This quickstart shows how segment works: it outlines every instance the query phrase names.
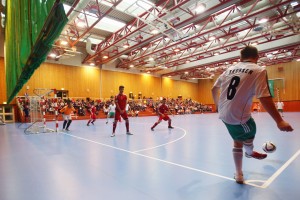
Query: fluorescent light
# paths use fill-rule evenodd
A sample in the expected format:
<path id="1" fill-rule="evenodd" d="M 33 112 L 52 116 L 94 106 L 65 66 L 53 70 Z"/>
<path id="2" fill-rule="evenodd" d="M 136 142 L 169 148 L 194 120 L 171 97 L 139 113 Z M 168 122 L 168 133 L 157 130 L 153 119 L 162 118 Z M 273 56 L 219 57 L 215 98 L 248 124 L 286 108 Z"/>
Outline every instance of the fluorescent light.
<path id="1" fill-rule="evenodd" d="M 196 7 L 195 11 L 197 14 L 202 13 L 204 12 L 206 8 L 206 4 L 202 3 L 200 5 Z"/>
<path id="2" fill-rule="evenodd" d="M 291 2 L 290 6 L 291 5 L 293 7 L 297 6 L 299 3 L 295 1 L 296 2 Z"/>
<path id="3" fill-rule="evenodd" d="M 49 53 L 49 57 L 54 58 L 57 56 L 55 53 L 51 53 L 50 55 Z"/>
<path id="4" fill-rule="evenodd" d="M 63 45 L 67 45 L 69 43 L 67 41 L 63 40 L 61 40 L 60 44 Z"/>
<path id="5" fill-rule="evenodd" d="M 160 32 L 156 29 L 155 29 L 150 32 L 153 34 L 158 34 Z"/>
<path id="6" fill-rule="evenodd" d="M 216 39 L 216 37 L 215 36 L 211 36 L 210 38 L 209 36 L 209 41 L 212 41 Z"/>
<path id="7" fill-rule="evenodd" d="M 124 27 L 125 25 L 125 23 L 119 21 L 106 17 L 105 17 L 99 21 L 96 25 L 95 28 L 102 30 L 108 31 L 109 32 L 115 32 Z M 87 16 L 87 17 L 89 24 L 93 24 L 89 22 L 92 22 L 92 17 Z"/>
<path id="8" fill-rule="evenodd" d="M 263 18 L 259 20 L 258 23 L 263 24 L 261 23 L 265 23 L 269 20 L 267 18 Z"/>

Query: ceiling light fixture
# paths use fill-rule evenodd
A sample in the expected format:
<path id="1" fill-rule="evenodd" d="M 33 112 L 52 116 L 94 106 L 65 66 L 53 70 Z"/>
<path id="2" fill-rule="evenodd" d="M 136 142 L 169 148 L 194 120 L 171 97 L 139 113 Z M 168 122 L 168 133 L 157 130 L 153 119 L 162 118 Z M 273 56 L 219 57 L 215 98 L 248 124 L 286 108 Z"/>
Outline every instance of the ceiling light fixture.
<path id="1" fill-rule="evenodd" d="M 212 41 L 216 39 L 216 37 L 215 36 L 211 36 L 210 38 L 209 36 L 209 41 Z"/>
<path id="2" fill-rule="evenodd" d="M 201 3 L 196 7 L 195 11 L 198 15 L 199 14 L 204 12 L 206 8 L 206 4 L 202 3 Z"/>
<path id="3" fill-rule="evenodd" d="M 67 45 L 69 43 L 67 41 L 63 40 L 61 40 L 60 43 L 62 45 Z"/>
<path id="4" fill-rule="evenodd" d="M 158 34 L 160 32 L 156 29 L 154 29 L 150 32 L 153 34 Z"/>
<path id="5" fill-rule="evenodd" d="M 125 44 L 124 42 L 123 48 L 128 48 L 129 46 L 128 42 L 126 42 Z"/>
<path id="6" fill-rule="evenodd" d="M 265 23 L 269 20 L 267 18 L 263 18 L 259 20 L 258 23 L 263 24 L 261 23 Z"/>
<path id="7" fill-rule="evenodd" d="M 55 53 L 51 53 L 50 55 L 49 53 L 49 57 L 54 58 L 57 56 Z"/>

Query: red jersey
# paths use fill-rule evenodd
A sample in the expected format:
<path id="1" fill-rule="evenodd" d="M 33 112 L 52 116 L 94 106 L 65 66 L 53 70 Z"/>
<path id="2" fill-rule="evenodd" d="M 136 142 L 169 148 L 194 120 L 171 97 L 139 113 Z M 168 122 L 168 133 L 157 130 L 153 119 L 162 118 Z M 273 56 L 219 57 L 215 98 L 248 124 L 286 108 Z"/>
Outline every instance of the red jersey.
<path id="1" fill-rule="evenodd" d="M 91 114 L 95 114 L 96 112 L 96 107 L 94 106 L 93 105 L 90 109 Z"/>
<path id="2" fill-rule="evenodd" d="M 158 108 L 160 113 L 165 114 L 166 112 L 166 115 L 168 110 L 169 112 L 169 109 L 167 105 L 165 104 L 163 104 L 158 107 L 160 108 Z"/>
<path id="3" fill-rule="evenodd" d="M 119 94 L 115 97 L 115 101 L 117 105 L 118 104 L 120 109 L 123 110 L 125 110 L 126 107 L 127 97 L 125 94 Z M 119 112 L 117 109 L 115 110 Z"/>

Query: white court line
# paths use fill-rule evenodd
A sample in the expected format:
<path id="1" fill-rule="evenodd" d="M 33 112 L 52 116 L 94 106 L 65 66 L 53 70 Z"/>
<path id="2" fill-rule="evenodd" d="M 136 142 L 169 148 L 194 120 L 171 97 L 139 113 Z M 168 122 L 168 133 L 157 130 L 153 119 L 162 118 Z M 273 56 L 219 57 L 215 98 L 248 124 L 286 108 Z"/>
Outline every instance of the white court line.
<path id="1" fill-rule="evenodd" d="M 167 143 L 162 144 L 157 146 L 152 147 L 139 150 L 133 151 L 135 153 L 149 150 L 161 147 L 161 146 L 165 146 L 172 143 L 177 142 L 179 140 L 180 140 L 185 137 L 187 133 L 185 129 L 178 127 L 175 128 L 181 129 L 184 133 L 181 137 L 175 140 L 171 141 Z"/>
<path id="2" fill-rule="evenodd" d="M 300 150 L 298 150 L 287 162 L 272 175 L 261 187 L 262 188 L 266 188 L 282 173 L 300 154 Z"/>
<path id="3" fill-rule="evenodd" d="M 236 181 L 232 178 L 221 175 L 213 173 L 198 169 L 194 168 L 179 164 L 168 161 L 153 157 L 149 156 L 134 152 L 119 148 L 109 145 L 98 142 L 84 138 L 77 136 L 66 133 L 62 133 L 64 134 L 78 139 L 87 141 L 93 143 L 108 147 L 125 152 L 129 153 L 143 157 L 158 161 L 172 165 L 187 169 L 194 171 L 200 172 L 206 174 L 217 177 L 232 181 Z M 252 185 L 255 186 L 257 185 Z M 245 184 L 247 184 L 246 182 Z"/>

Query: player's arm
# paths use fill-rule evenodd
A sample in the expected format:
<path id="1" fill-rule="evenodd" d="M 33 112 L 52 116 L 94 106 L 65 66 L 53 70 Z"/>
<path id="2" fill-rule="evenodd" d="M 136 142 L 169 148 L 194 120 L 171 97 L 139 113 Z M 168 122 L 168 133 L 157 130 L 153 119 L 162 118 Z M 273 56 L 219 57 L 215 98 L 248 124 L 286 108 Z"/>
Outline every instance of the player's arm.
<path id="1" fill-rule="evenodd" d="M 116 98 L 115 102 L 117 110 L 121 113 L 122 112 L 119 105 L 118 100 Z"/>
<path id="2" fill-rule="evenodd" d="M 293 129 L 289 123 L 283 120 L 281 116 L 277 110 L 275 105 L 272 99 L 272 97 L 261 97 L 259 99 L 261 103 L 268 113 L 269 113 L 276 123 L 278 128 L 282 131 L 293 131 Z"/>
<path id="3" fill-rule="evenodd" d="M 212 94 L 215 105 L 217 110 L 218 110 L 219 95 L 219 91 L 220 87 L 219 87 L 215 85 L 214 85 L 211 91 L 212 91 Z"/>

